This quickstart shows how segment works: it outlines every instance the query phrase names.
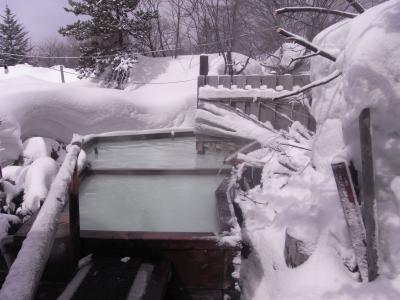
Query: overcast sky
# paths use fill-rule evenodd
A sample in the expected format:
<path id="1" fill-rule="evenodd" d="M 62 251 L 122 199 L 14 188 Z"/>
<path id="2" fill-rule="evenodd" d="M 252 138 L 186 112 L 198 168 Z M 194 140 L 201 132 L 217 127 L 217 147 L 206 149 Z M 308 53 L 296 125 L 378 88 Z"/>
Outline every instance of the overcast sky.
<path id="1" fill-rule="evenodd" d="M 67 5 L 67 0 L 0 0 L 0 15 L 3 15 L 4 8 L 7 2 L 12 11 L 15 13 L 18 19 L 25 27 L 31 38 L 32 43 L 37 43 L 44 39 L 54 37 L 62 37 L 57 32 L 59 27 L 63 25 L 72 23 L 77 19 L 74 14 L 65 12 L 63 8 Z"/>

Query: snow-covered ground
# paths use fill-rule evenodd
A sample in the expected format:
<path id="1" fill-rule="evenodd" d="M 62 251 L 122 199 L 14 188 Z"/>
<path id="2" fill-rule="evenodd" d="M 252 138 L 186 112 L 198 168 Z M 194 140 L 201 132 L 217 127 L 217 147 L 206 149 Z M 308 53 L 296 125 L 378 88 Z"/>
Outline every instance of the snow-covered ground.
<path id="1" fill-rule="evenodd" d="M 400 87 L 400 2 L 392 0 L 371 9 L 352 20 L 344 21 L 329 28 L 318 35 L 314 42 L 337 57 L 337 62 L 333 63 L 321 57 L 312 59 L 311 74 L 314 80 L 321 79 L 336 70 L 342 71 L 343 75 L 326 86 L 314 89 L 312 112 L 317 121 L 317 131 L 312 144 L 312 151 L 308 155 L 310 163 L 307 167 L 291 174 L 291 176 L 281 175 L 282 171 L 271 174 L 275 165 L 270 160 L 263 169 L 262 188 L 258 187 L 249 192 L 247 196 L 253 200 L 238 199 L 245 216 L 245 236 L 254 248 L 249 260 L 244 260 L 241 268 L 245 299 L 400 299 L 400 216 L 399 206 L 400 166 L 397 159 L 400 154 L 400 126 L 399 119 Z M 331 167 L 332 160 L 338 156 L 354 161 L 357 171 L 361 171 L 358 117 L 362 109 L 371 107 L 373 127 L 373 144 L 376 181 L 376 196 L 378 205 L 379 241 L 379 278 L 369 283 L 360 283 L 357 272 L 351 272 L 356 263 Z M 298 239 L 303 241 L 311 255 L 305 263 L 295 268 L 287 267 L 284 257 L 285 232 Z M 256 152 L 251 155 L 259 161 L 266 157 Z M 304 156 L 297 157 L 289 155 L 294 162 L 304 161 Z"/>

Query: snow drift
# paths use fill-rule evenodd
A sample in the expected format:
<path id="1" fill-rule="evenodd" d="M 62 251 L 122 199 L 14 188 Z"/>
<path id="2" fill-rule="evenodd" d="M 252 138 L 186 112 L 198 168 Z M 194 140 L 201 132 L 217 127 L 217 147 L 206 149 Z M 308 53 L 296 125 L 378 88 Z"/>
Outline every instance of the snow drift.
<path id="1" fill-rule="evenodd" d="M 338 23 L 320 33 L 313 42 L 337 57 L 336 64 L 318 56 L 313 58 L 311 64 L 311 75 L 313 80 L 321 79 L 338 69 L 343 75 L 327 85 L 313 89 L 312 113 L 317 121 L 317 130 L 310 155 L 311 164 L 301 172 L 292 175 L 283 188 L 279 183 L 282 177 L 264 176 L 272 163 L 266 164 L 263 172 L 263 185 L 251 191 L 246 195 L 254 201 L 239 200 L 245 216 L 245 234 L 254 248 L 249 259 L 242 263 L 242 274 L 245 299 L 400 299 L 400 244 L 397 239 L 400 234 L 400 193 L 400 166 L 396 159 L 400 154 L 400 125 L 398 121 L 400 97 L 400 1 L 389 1 L 367 11 L 358 17 Z M 367 107 L 371 108 L 373 127 L 373 141 L 379 228 L 379 278 L 372 283 L 360 283 L 355 267 L 355 260 L 331 168 L 331 161 L 339 155 L 353 161 L 357 170 L 361 170 L 358 118 L 361 111 Z M 294 269 L 287 267 L 283 253 L 286 232 L 312 246 L 312 254 L 306 262 Z"/>

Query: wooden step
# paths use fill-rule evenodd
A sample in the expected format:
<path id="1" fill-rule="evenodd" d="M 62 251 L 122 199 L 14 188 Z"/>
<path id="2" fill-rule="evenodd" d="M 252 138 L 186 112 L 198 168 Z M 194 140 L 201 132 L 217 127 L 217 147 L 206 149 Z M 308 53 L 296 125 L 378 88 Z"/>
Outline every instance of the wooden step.
<path id="1" fill-rule="evenodd" d="M 169 263 L 165 261 L 145 261 L 139 258 L 132 258 L 125 262 L 117 258 L 96 257 L 88 264 L 80 269 L 59 298 L 59 300 L 65 300 L 69 299 L 78 300 L 123 300 L 127 299 L 132 300 L 138 300 L 163 299 L 166 292 L 167 284 L 170 276 L 171 268 Z"/>

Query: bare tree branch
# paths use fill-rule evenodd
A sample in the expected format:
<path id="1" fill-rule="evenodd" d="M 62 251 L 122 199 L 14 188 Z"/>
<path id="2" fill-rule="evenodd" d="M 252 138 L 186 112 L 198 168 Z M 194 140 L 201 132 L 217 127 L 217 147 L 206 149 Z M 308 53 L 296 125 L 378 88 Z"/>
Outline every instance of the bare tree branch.
<path id="1" fill-rule="evenodd" d="M 346 0 L 357 12 L 361 14 L 361 13 L 365 12 L 365 8 L 356 0 Z"/>
<path id="2" fill-rule="evenodd" d="M 309 58 L 316 56 L 319 56 L 320 54 L 320 52 L 314 52 L 316 53 L 311 53 L 306 55 L 294 58 L 291 58 L 291 60 L 290 64 L 291 64 L 296 61 Z"/>
<path id="3" fill-rule="evenodd" d="M 298 90 L 290 92 L 285 93 L 277 97 L 274 97 L 273 100 L 277 100 L 289 97 L 303 93 L 315 87 L 323 85 L 332 81 L 343 74 L 339 71 L 337 70 L 335 71 L 329 75 L 319 80 L 312 82 L 309 84 L 304 86 Z"/>
<path id="4" fill-rule="evenodd" d="M 325 8 L 317 7 L 286 7 L 275 10 L 274 14 L 277 15 L 289 12 L 314 12 L 337 15 L 348 18 L 353 18 L 357 16 L 358 14 L 351 13 L 343 11 L 329 9 Z"/>
<path id="5" fill-rule="evenodd" d="M 280 34 L 286 37 L 290 40 L 293 41 L 309 50 L 314 52 L 318 52 L 320 56 L 324 57 L 332 61 L 336 61 L 336 57 L 324 50 L 319 48 L 319 47 L 308 41 L 302 37 L 290 32 L 285 30 L 281 28 L 278 28 L 277 31 Z"/>

